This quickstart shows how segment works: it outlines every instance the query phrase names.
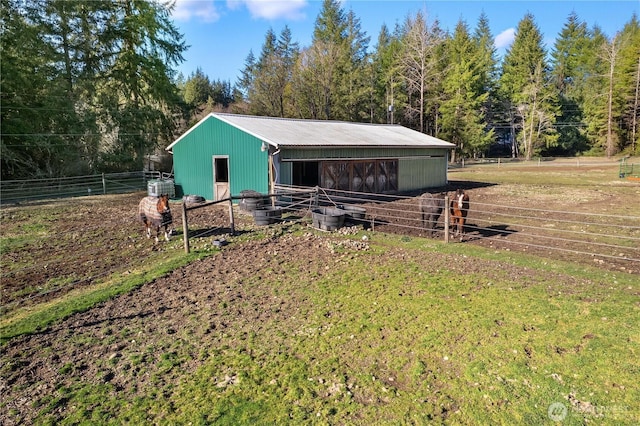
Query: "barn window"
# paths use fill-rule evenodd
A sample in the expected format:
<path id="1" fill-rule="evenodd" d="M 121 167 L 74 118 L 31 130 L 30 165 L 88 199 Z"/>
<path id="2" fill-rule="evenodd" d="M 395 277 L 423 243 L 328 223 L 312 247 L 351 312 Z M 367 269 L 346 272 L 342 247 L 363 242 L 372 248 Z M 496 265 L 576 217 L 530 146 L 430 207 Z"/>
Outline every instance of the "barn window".
<path id="1" fill-rule="evenodd" d="M 224 157 L 225 158 L 215 158 L 215 162 L 214 166 L 215 172 L 215 182 L 220 183 L 225 182 L 229 182 L 228 158 Z"/>
<path id="2" fill-rule="evenodd" d="M 319 161 L 300 161 L 292 163 L 292 185 L 312 187 L 319 185 Z"/>
<path id="3" fill-rule="evenodd" d="M 328 189 L 332 189 L 371 193 L 376 193 L 393 192 L 398 190 L 398 160 L 381 160 L 371 159 L 369 160 L 333 161 L 323 161 L 321 167 L 321 186 Z"/>

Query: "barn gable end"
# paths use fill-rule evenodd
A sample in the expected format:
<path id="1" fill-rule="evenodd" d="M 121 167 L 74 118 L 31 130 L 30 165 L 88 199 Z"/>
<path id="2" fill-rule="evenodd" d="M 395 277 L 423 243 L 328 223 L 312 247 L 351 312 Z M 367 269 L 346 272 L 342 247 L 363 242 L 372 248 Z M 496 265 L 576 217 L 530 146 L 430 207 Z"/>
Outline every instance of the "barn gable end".
<path id="1" fill-rule="evenodd" d="M 214 157 L 221 160 L 228 158 L 227 176 L 229 183 L 230 194 L 235 195 L 245 189 L 253 189 L 260 192 L 268 192 L 268 152 L 262 149 L 262 140 L 220 120 L 213 115 L 209 115 L 197 124 L 188 132 L 170 146 L 174 159 L 174 171 L 177 187 L 184 194 L 200 195 L 209 200 L 223 198 L 222 194 L 214 194 L 214 182 L 216 178 L 214 174 Z"/>

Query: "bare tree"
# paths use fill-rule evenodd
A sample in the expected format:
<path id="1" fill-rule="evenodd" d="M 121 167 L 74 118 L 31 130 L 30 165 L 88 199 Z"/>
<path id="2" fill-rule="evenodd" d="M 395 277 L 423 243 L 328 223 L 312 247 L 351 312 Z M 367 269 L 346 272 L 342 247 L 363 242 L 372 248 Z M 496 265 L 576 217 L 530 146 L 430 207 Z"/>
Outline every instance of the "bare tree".
<path id="1" fill-rule="evenodd" d="M 419 122 L 418 128 L 420 132 L 425 132 L 426 95 L 429 89 L 433 89 L 430 85 L 435 86 L 439 76 L 438 63 L 439 58 L 438 49 L 445 39 L 436 21 L 432 26 L 428 24 L 420 10 L 414 18 L 408 16 L 404 25 L 404 51 L 402 57 L 403 76 L 405 80 L 409 98 L 414 101 L 407 104 L 407 112 L 411 118 L 417 117 Z"/>
<path id="2" fill-rule="evenodd" d="M 557 110 L 555 103 L 555 93 L 549 89 L 549 85 L 546 83 L 541 63 L 538 63 L 535 70 L 523 92 L 523 102 L 516 107 L 517 114 L 520 118 L 522 130 L 520 135 L 527 160 L 530 160 L 536 149 L 543 145 L 551 146 L 557 141 L 558 135 L 554 127 Z"/>

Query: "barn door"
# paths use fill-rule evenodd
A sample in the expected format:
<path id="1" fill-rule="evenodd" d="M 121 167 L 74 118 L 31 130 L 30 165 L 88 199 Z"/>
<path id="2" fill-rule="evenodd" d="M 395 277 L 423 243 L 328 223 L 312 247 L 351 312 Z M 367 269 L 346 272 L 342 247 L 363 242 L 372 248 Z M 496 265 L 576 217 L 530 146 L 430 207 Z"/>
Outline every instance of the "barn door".
<path id="1" fill-rule="evenodd" d="M 213 156 L 213 170 L 214 200 L 216 201 L 231 197 L 230 189 L 229 174 L 229 156 Z"/>

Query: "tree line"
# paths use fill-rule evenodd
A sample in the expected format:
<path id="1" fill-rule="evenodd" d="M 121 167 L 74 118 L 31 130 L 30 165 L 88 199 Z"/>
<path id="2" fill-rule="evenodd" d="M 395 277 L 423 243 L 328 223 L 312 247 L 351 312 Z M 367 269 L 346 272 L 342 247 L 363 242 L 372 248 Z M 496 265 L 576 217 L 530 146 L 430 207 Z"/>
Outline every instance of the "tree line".
<path id="1" fill-rule="evenodd" d="M 461 19 L 450 34 L 420 11 L 410 15 L 392 29 L 382 25 L 374 47 L 354 11 L 343 9 L 339 0 L 325 0 L 315 22 L 310 46 L 299 46 L 287 25 L 281 32 L 267 31 L 259 53 L 249 52 L 236 83 L 210 79 L 200 68 L 186 78 L 176 73 L 187 45 L 169 17 L 173 6 L 142 0 L 0 0 L 2 4 L 2 141 L 2 178 L 63 175 L 140 168 L 147 153 L 159 152 L 207 112 L 220 111 L 279 117 L 399 124 L 449 141 L 457 145 L 451 160 L 492 154 L 511 155 L 529 159 L 537 155 L 612 154 L 637 152 L 640 93 L 640 25 L 635 15 L 611 38 L 597 26 L 590 27 L 574 13 L 569 15 L 551 50 L 547 50 L 533 15 L 527 13 L 518 23 L 513 44 L 499 61 L 486 15 L 480 15 L 473 29 Z"/>
<path id="2" fill-rule="evenodd" d="M 2 54 L 0 65 L 1 173 L 3 179 L 69 176 L 105 172 L 141 170 L 145 156 L 174 138 L 178 120 L 184 115 L 183 101 L 175 83 L 175 68 L 181 63 L 187 46 L 171 18 L 171 7 L 155 1 L 137 0 L 0 0 L 0 39 Z"/>
<path id="3" fill-rule="evenodd" d="M 502 59 L 498 60 L 487 16 L 481 15 L 473 29 L 461 19 L 451 34 L 444 31 L 437 20 L 429 21 L 421 11 L 409 16 L 392 30 L 383 25 L 374 48 L 369 50 L 370 39 L 361 29 L 360 22 L 352 11 L 344 11 L 337 0 L 325 0 L 316 21 L 311 46 L 301 48 L 295 43 L 287 26 L 277 37 L 273 30 L 268 31 L 259 56 L 248 55 L 238 86 L 242 91 L 242 109 L 251 114 L 290 117 L 401 124 L 455 143 L 454 156 L 473 157 L 484 155 L 498 142 L 507 141 L 513 155 L 529 159 L 537 155 L 570 155 L 581 153 L 610 156 L 623 151 L 635 154 L 638 141 L 638 122 L 640 86 L 640 27 L 636 15 L 632 16 L 621 31 L 609 39 L 597 26 L 590 28 L 574 13 L 570 14 L 551 51 L 544 48 L 543 35 L 529 12 L 519 22 L 513 43 Z"/>

